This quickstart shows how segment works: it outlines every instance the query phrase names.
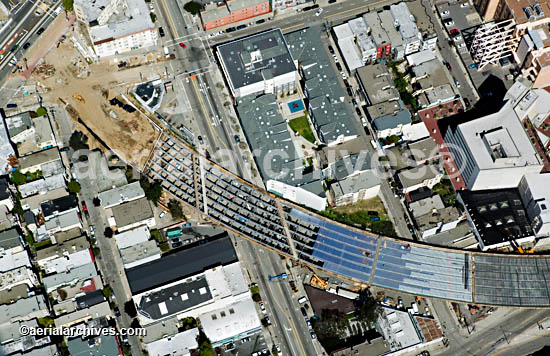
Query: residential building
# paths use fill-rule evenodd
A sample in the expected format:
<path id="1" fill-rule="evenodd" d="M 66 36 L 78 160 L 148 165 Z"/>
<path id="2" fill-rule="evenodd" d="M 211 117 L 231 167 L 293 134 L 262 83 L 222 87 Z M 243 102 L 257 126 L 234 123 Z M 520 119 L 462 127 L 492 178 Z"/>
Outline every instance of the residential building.
<path id="1" fill-rule="evenodd" d="M 408 57 L 411 63 L 416 63 L 412 67 L 412 71 L 413 75 L 411 79 L 411 83 L 414 90 L 412 95 L 417 97 L 419 104 L 424 108 L 436 106 L 455 99 L 457 95 L 449 82 L 449 77 L 441 61 L 435 56 L 431 50 L 426 50 L 416 54 L 416 58 L 411 59 L 414 55 Z M 424 58 L 418 58 L 422 56 Z"/>
<path id="2" fill-rule="evenodd" d="M 66 254 L 58 258 L 39 262 L 39 266 L 43 268 L 46 274 L 67 272 L 76 267 L 78 267 L 86 264 L 93 263 L 93 260 L 91 252 L 88 248 L 83 250 Z"/>
<path id="3" fill-rule="evenodd" d="M 42 203 L 60 198 L 69 195 L 65 187 L 61 187 L 56 189 L 50 190 L 43 194 L 32 195 L 25 198 L 21 199 L 21 203 L 24 210 L 28 210 L 32 211 L 35 215 L 41 213 L 40 207 Z"/>
<path id="4" fill-rule="evenodd" d="M 385 65 L 378 63 L 358 68 L 356 72 L 356 78 L 362 93 L 368 106 L 374 105 L 389 101 L 389 102 L 398 101 L 400 98 L 398 90 L 395 88 L 393 80 Z"/>
<path id="5" fill-rule="evenodd" d="M 358 17 L 347 22 L 341 25 L 336 26 L 332 29 L 336 36 L 338 46 L 341 52 L 349 71 L 353 73 L 356 69 L 369 63 L 377 59 L 378 50 L 377 46 L 373 38 L 370 34 L 369 28 L 367 23 L 363 17 Z"/>
<path id="6" fill-rule="evenodd" d="M 9 210 L 13 210 L 14 204 L 12 196 L 10 189 L 10 184 L 7 178 L 1 176 L 0 181 L 0 207 L 3 206 Z"/>
<path id="7" fill-rule="evenodd" d="M 320 141 L 328 146 L 335 146 L 359 137 L 358 127 L 354 116 L 349 110 L 349 106 L 345 101 L 346 94 L 339 81 L 338 74 L 334 71 L 332 61 L 324 47 L 325 44 L 321 41 L 321 26 L 315 26 L 286 34 L 285 37 L 293 58 L 298 61 L 301 79 L 304 83 L 305 105 L 318 137 Z"/>
<path id="8" fill-rule="evenodd" d="M 185 356 L 190 356 L 192 351 L 198 349 L 199 346 L 197 340 L 199 333 L 198 328 L 193 328 L 188 330 L 171 335 L 152 342 L 146 343 L 148 354 L 152 356 L 170 355 Z"/>
<path id="9" fill-rule="evenodd" d="M 85 309 L 104 302 L 106 299 L 104 295 L 102 290 L 96 290 L 77 297 L 75 299 L 76 304 L 78 309 Z"/>
<path id="10" fill-rule="evenodd" d="M 478 249 L 479 245 L 478 240 L 474 234 L 473 234 L 467 219 L 463 219 L 459 221 L 455 221 L 437 226 L 431 229 L 426 230 L 422 232 L 421 240 L 429 244 L 436 245 L 453 247 L 463 249 Z"/>
<path id="11" fill-rule="evenodd" d="M 50 261 L 67 256 L 80 251 L 87 251 L 90 247 L 89 243 L 84 235 L 76 238 L 61 242 L 59 241 L 55 244 L 51 246 L 44 248 L 38 249 L 36 252 L 36 262 L 39 266 L 43 266 Z"/>
<path id="12" fill-rule="evenodd" d="M 46 292 L 49 293 L 61 287 L 74 285 L 80 281 L 88 279 L 97 275 L 97 272 L 94 263 L 89 263 L 74 268 L 68 271 L 47 276 L 43 277 L 43 283 L 46 289 Z"/>
<path id="13" fill-rule="evenodd" d="M 4 273 L 8 271 L 22 267 L 32 268 L 28 254 L 26 250 L 22 250 L 15 248 L 16 249 L 6 250 L 0 252 L 0 273 Z"/>
<path id="14" fill-rule="evenodd" d="M 458 170 L 459 175 L 455 180 L 462 180 L 470 190 L 516 188 L 525 174 L 541 172 L 543 166 L 543 161 L 533 146 L 521 122 L 530 116 L 542 114 L 540 110 L 545 106 L 550 113 L 550 101 L 547 96 L 531 90 L 519 80 L 510 88 L 505 97 L 505 103 L 499 111 L 493 114 L 461 123 L 460 120 L 450 120 L 448 126 L 442 130 L 445 143 Z"/>
<path id="15" fill-rule="evenodd" d="M 370 199 L 375 197 L 379 194 L 381 182 L 375 171 L 370 170 L 357 173 L 349 176 L 330 185 L 330 189 L 333 195 L 336 206 L 351 204 L 358 202 L 360 200 Z"/>
<path id="16" fill-rule="evenodd" d="M 47 177 L 43 178 L 27 183 L 19 185 L 19 191 L 23 199 L 33 195 L 38 194 L 43 195 L 50 191 L 57 189 L 66 187 L 66 183 L 65 179 L 64 174 L 60 173 Z"/>
<path id="17" fill-rule="evenodd" d="M 66 214 L 70 212 L 78 212 L 79 210 L 78 201 L 75 195 L 70 194 L 62 197 L 47 201 L 42 202 L 40 205 L 41 211 L 44 218 L 47 221 L 53 218 Z"/>
<path id="18" fill-rule="evenodd" d="M 141 187 L 139 181 L 131 183 L 121 186 L 99 193 L 98 195 L 101 205 L 104 209 L 110 208 L 121 204 L 145 197 L 145 193 Z"/>
<path id="19" fill-rule="evenodd" d="M 433 160 L 439 157 L 440 153 L 434 139 L 428 136 L 415 142 L 408 143 L 408 147 L 411 154 L 413 160 L 415 161 L 416 165 L 422 165 L 428 163 Z"/>
<path id="20" fill-rule="evenodd" d="M 35 134 L 35 129 L 34 124 L 29 112 L 23 112 L 23 113 L 5 118 L 9 136 L 12 142 L 16 144 L 24 141 Z"/>
<path id="21" fill-rule="evenodd" d="M 206 31 L 227 26 L 242 21 L 251 19 L 271 12 L 270 1 L 262 0 L 225 0 L 221 2 L 211 2 L 206 4 L 200 13 L 204 30 Z"/>
<path id="22" fill-rule="evenodd" d="M 410 12 L 405 2 L 401 2 L 390 6 L 390 12 L 394 20 L 394 26 L 397 27 L 400 34 L 403 40 L 404 56 L 419 51 L 422 47 L 422 35 L 416 26 L 414 16 Z"/>
<path id="23" fill-rule="evenodd" d="M 267 31 L 223 44 L 216 48 L 216 52 L 227 82 L 234 97 L 238 98 L 252 94 L 272 94 L 276 96 L 293 91 L 297 88 L 298 75 L 296 66 L 280 28 Z"/>
<path id="24" fill-rule="evenodd" d="M 327 157 L 328 163 L 327 167 L 323 171 L 323 175 L 325 179 L 332 179 L 337 181 L 345 179 L 347 177 L 360 173 L 372 170 L 374 167 L 372 163 L 371 156 L 363 151 L 358 154 L 350 154 L 343 157 L 340 156 L 346 153 L 339 152 L 340 157 L 330 158 L 332 157 Z M 330 154 L 326 155 L 330 156 Z"/>
<path id="25" fill-rule="evenodd" d="M 515 187 L 508 189 L 500 189 L 477 191 L 462 190 L 457 193 L 457 199 L 465 208 L 467 214 L 468 222 L 479 243 L 479 247 L 483 250 L 503 248 L 510 245 L 510 241 L 513 240 L 518 244 L 535 241 L 535 233 L 532 228 L 525 208 L 522 203 L 521 195 Z"/>
<path id="26" fill-rule="evenodd" d="M 26 266 L 20 266 L 22 267 L 14 268 L 4 273 L 0 273 L 0 291 L 6 290 L 10 290 L 16 286 L 24 284 L 30 289 L 34 288 L 38 284 L 38 280 L 32 269 Z"/>
<path id="27" fill-rule="evenodd" d="M 87 322 L 92 319 L 95 319 L 105 317 L 112 317 L 112 311 L 107 300 L 90 307 L 78 310 L 71 313 L 59 316 L 55 320 L 55 327 L 59 328 L 64 327 L 66 328 L 70 326 Z"/>
<path id="28" fill-rule="evenodd" d="M 371 29 L 371 33 L 378 47 L 377 52 L 377 57 L 382 59 L 393 52 L 398 60 L 402 59 L 404 55 L 403 39 L 400 33 L 396 27 L 392 15 L 389 10 L 385 10 L 381 11 L 371 11 L 363 15 L 364 18 Z"/>
<path id="29" fill-rule="evenodd" d="M 410 203 L 409 207 L 414 217 L 419 217 L 433 212 L 437 212 L 437 210 L 444 209 L 445 207 L 444 203 L 440 195 L 435 195 Z"/>
<path id="30" fill-rule="evenodd" d="M 112 207 L 112 218 L 109 219 L 111 226 L 116 226 L 118 232 L 129 230 L 142 225 L 146 225 L 150 228 L 154 227 L 156 223 L 150 203 L 146 198 L 142 198 Z"/>
<path id="31" fill-rule="evenodd" d="M 117 341 L 115 336 L 110 335 L 94 336 L 90 339 L 83 340 L 82 338 L 74 338 L 67 341 L 67 345 L 70 355 L 102 355 L 107 355 L 118 356 L 122 355 Z"/>
<path id="32" fill-rule="evenodd" d="M 403 130 L 406 130 L 412 123 L 411 114 L 404 106 L 401 100 L 396 101 L 388 101 L 368 107 L 367 109 L 368 115 L 374 128 L 378 131 L 376 134 L 378 138 L 384 138 L 392 136 L 401 136 Z"/>
<path id="33" fill-rule="evenodd" d="M 90 39 L 97 57 L 101 58 L 126 53 L 136 49 L 147 48 L 156 45 L 158 34 L 157 30 L 151 19 L 150 12 L 146 3 L 140 0 L 98 0 L 94 1 L 82 0 L 74 0 L 74 10 L 78 20 L 86 25 Z"/>
<path id="34" fill-rule="evenodd" d="M 431 189 L 433 186 L 440 182 L 443 175 L 439 170 L 438 166 L 432 165 L 424 165 L 401 171 L 398 174 L 398 179 L 401 184 L 403 193 L 404 194 L 414 191 L 422 187 L 426 187 Z"/>
<path id="35" fill-rule="evenodd" d="M 60 232 L 64 232 L 76 228 L 82 228 L 82 223 L 79 217 L 79 213 L 75 210 L 71 210 L 71 211 L 63 213 L 47 220 L 44 225 L 39 226 L 37 230 L 37 235 L 36 237 L 37 241 L 41 241 L 51 237 L 54 233 Z"/>
<path id="36" fill-rule="evenodd" d="M 5 251 L 10 250 L 23 250 L 23 245 L 22 240 L 19 233 L 15 227 L 8 229 L 0 232 L 0 249 Z"/>
<path id="37" fill-rule="evenodd" d="M 10 170 L 11 166 L 9 160 L 14 159 L 16 155 L 13 147 L 10 141 L 7 126 L 4 122 L 6 118 L 4 111 L 0 109 L 0 114 L 3 120 L 2 119 L 0 130 L 0 175 L 4 175 Z"/>
<path id="38" fill-rule="evenodd" d="M 35 144 L 38 150 L 48 149 L 49 148 L 57 145 L 55 137 L 48 115 L 44 115 L 33 119 L 35 130 L 35 134 L 31 139 Z"/>
<path id="39" fill-rule="evenodd" d="M 43 166 L 49 164 L 57 164 L 62 166 L 61 160 L 59 154 L 58 148 L 56 147 L 47 149 L 19 158 L 19 169 L 22 174 L 31 173 L 40 170 L 44 171 Z M 50 176 L 47 173 L 42 176 Z M 56 173 L 61 173 L 56 170 L 55 174 Z"/>
<path id="40" fill-rule="evenodd" d="M 14 303 L 0 305 L 0 325 L 7 323 L 14 323 L 20 321 L 26 321 L 47 316 L 50 315 L 49 314 L 43 295 L 37 295 L 24 299 L 20 299 Z"/>

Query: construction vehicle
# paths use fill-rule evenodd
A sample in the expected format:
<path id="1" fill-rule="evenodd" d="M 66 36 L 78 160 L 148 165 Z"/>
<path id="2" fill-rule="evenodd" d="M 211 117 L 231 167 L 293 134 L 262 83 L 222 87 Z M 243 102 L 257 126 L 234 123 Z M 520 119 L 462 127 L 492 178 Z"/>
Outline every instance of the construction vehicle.
<path id="1" fill-rule="evenodd" d="M 315 274 L 314 273 L 310 281 L 310 284 L 315 287 L 322 289 L 327 289 L 328 285 L 328 282 L 322 279 Z"/>
<path id="2" fill-rule="evenodd" d="M 84 99 L 80 94 L 76 93 L 74 95 L 73 93 L 73 98 L 83 103 L 85 103 L 85 100 Z"/>
<path id="3" fill-rule="evenodd" d="M 534 253 L 534 248 L 527 248 L 525 249 L 520 246 L 516 241 L 512 239 L 510 242 L 514 249 L 521 254 L 530 254 Z"/>

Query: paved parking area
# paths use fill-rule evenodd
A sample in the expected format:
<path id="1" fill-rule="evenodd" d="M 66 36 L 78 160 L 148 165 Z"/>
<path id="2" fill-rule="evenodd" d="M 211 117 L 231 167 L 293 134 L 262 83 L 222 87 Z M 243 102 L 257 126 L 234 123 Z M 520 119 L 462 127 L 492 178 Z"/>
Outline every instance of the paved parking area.
<path id="1" fill-rule="evenodd" d="M 251 355 L 256 352 L 261 353 L 263 350 L 265 355 L 266 354 L 264 350 L 268 350 L 268 347 L 265 341 L 265 339 L 262 333 L 257 334 L 243 338 L 235 342 L 234 343 L 235 348 L 227 351 L 221 350 L 221 355 Z M 269 350 L 267 354 L 270 354 Z"/>

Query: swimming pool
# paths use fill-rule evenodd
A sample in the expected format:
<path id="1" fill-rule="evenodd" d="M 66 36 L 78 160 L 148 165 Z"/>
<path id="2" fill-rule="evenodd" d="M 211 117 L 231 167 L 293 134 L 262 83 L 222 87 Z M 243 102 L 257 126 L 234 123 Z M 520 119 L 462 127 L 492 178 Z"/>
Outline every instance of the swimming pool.
<path id="1" fill-rule="evenodd" d="M 305 110 L 304 109 L 304 105 L 302 101 L 303 100 L 294 100 L 296 101 L 289 102 L 288 105 L 289 109 L 291 113 L 294 113 Z"/>

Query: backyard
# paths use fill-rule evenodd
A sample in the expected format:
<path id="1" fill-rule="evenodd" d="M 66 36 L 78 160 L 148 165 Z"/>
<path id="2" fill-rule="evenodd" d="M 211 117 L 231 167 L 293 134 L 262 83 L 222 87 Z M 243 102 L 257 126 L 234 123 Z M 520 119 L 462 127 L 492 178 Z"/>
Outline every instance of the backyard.
<path id="1" fill-rule="evenodd" d="M 290 119 L 289 124 L 290 128 L 296 133 L 312 143 L 315 143 L 315 137 L 310 126 L 306 116 L 305 115 L 291 120 Z"/>
<path id="2" fill-rule="evenodd" d="M 376 197 L 370 199 L 362 200 L 355 203 L 337 207 L 330 211 L 323 212 L 324 215 L 345 224 L 354 226 L 359 225 L 364 228 L 370 229 L 374 232 L 389 236 L 397 236 L 392 223 L 387 214 L 383 203 L 380 198 Z M 378 215 L 379 220 L 374 222 L 370 219 Z M 379 214 L 375 215 L 374 211 Z"/>

